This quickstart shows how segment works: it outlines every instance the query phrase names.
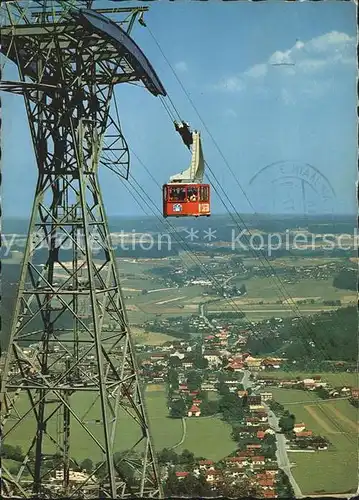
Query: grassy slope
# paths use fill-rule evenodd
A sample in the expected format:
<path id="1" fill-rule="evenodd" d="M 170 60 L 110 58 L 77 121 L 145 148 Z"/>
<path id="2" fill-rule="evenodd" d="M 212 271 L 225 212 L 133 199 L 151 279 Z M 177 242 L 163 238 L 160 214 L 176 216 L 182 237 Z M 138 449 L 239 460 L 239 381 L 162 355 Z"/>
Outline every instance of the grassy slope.
<path id="1" fill-rule="evenodd" d="M 187 419 L 187 434 L 183 445 L 175 451 L 187 448 L 197 456 L 203 456 L 214 459 L 219 459 L 227 455 L 234 449 L 235 445 L 230 436 L 231 427 L 216 418 L 211 419 Z M 154 441 L 155 449 L 160 450 L 165 447 L 172 447 L 182 439 L 182 425 L 180 420 L 168 418 L 165 390 L 155 392 L 146 392 L 147 409 L 150 422 L 150 428 Z M 101 451 L 90 436 L 78 423 L 74 421 L 72 429 L 72 436 L 73 456 L 80 460 L 89 457 L 95 462 L 101 460 Z M 133 445 L 140 436 L 139 430 L 132 420 L 127 416 L 125 412 L 121 410 L 118 422 L 118 429 L 115 448 L 117 451 L 127 449 Z M 11 444 L 21 446 L 25 450 L 35 432 L 35 418 L 30 414 L 17 428 L 10 436 Z M 84 418 L 88 430 L 95 438 L 102 440 L 101 425 L 93 420 L 100 419 L 99 410 L 93 407 Z M 77 394 L 72 404 L 78 415 L 83 416 L 95 397 L 88 393 Z M 48 431 L 52 436 L 56 435 L 56 422 L 51 422 L 48 427 Z M 45 445 L 45 450 L 52 453 L 54 449 L 50 440 L 46 438 Z M 19 407 L 23 412 L 29 407 L 24 397 L 20 402 Z M 15 421 L 9 422 L 12 426 Z M 137 449 L 142 452 L 142 447 Z"/>
<path id="2" fill-rule="evenodd" d="M 286 406 L 291 413 L 295 414 L 297 422 L 304 422 L 307 428 L 320 435 L 327 437 L 333 446 L 330 450 L 313 453 L 290 453 L 291 462 L 295 463 L 293 470 L 293 475 L 298 482 L 304 494 L 327 493 L 341 493 L 355 490 L 357 486 L 357 431 L 356 427 L 357 417 L 357 411 L 345 400 L 323 402 L 310 393 L 287 389 L 273 389 L 274 398 Z M 308 403 L 291 404 L 285 405 L 297 401 L 308 401 Z"/>

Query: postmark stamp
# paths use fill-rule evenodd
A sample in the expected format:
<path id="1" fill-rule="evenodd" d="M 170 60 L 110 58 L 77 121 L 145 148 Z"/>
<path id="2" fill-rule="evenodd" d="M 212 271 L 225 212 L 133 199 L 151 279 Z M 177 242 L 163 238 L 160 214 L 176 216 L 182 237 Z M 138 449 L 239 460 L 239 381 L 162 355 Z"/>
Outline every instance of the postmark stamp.
<path id="1" fill-rule="evenodd" d="M 267 212 L 282 213 L 317 214 L 333 213 L 335 207 L 336 195 L 333 187 L 325 175 L 316 167 L 308 163 L 287 160 L 274 162 L 262 168 L 250 179 L 249 184 L 251 198 L 255 203 L 256 211 L 263 213 Z"/>

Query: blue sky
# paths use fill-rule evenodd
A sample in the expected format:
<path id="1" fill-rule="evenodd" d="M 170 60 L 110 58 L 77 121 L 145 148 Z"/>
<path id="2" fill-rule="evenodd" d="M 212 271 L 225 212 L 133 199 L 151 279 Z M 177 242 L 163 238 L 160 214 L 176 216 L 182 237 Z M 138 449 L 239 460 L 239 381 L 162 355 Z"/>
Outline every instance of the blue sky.
<path id="1" fill-rule="evenodd" d="M 250 183 L 253 176 L 266 166 L 275 162 L 286 161 L 286 168 L 290 170 L 292 165 L 310 164 L 323 174 L 336 193 L 330 209 L 338 213 L 354 213 L 356 209 L 354 184 L 356 180 L 356 34 L 355 7 L 352 2 L 305 2 L 301 3 L 263 2 L 152 2 L 145 19 L 190 96 L 204 121 L 251 201 L 252 207 L 248 203 L 146 28 L 137 24 L 131 34 L 150 60 L 182 118 L 201 131 L 205 157 L 237 210 L 241 212 L 266 212 L 301 211 L 301 181 L 291 179 L 288 185 L 275 183 L 279 171 L 273 171 L 272 178 L 258 176 L 256 185 Z M 188 167 L 190 158 L 160 101 L 143 88 L 122 84 L 116 90 L 123 130 L 130 146 L 146 165 L 160 186 L 172 175 Z M 21 97 L 4 94 L 3 99 L 3 215 L 26 216 L 30 211 L 36 179 L 36 171 L 28 127 Z M 107 212 L 111 215 L 139 215 L 141 210 L 118 179 L 110 172 L 102 171 L 100 175 Z M 161 209 L 161 191 L 133 156 L 131 172 L 150 195 L 157 207 Z M 328 206 L 309 184 L 307 196 L 312 198 L 312 211 L 326 211 Z M 222 213 L 226 211 L 215 192 L 213 198 L 213 213 Z M 16 79 L 16 74 L 9 64 L 5 68 L 4 79 Z M 273 201 L 284 197 L 299 199 L 291 206 Z M 278 62 L 294 64 L 278 66 Z"/>

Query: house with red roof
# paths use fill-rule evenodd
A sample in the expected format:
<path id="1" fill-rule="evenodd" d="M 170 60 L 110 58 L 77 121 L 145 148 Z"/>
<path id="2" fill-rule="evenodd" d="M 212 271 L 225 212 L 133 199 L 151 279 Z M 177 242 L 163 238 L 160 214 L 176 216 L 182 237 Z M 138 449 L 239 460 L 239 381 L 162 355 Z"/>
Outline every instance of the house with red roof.
<path id="1" fill-rule="evenodd" d="M 271 478 L 267 478 L 263 479 L 260 479 L 258 482 L 258 483 L 262 488 L 267 490 L 267 489 L 271 488 L 272 490 L 274 486 L 274 480 Z"/>
<path id="2" fill-rule="evenodd" d="M 294 424 L 293 432 L 294 431 L 296 433 L 302 432 L 304 431 L 306 427 L 304 423 L 298 423 Z"/>
<path id="3" fill-rule="evenodd" d="M 201 460 L 200 462 L 199 460 L 199 465 L 200 469 L 206 469 L 214 465 L 214 461 L 212 460 Z"/>
<path id="4" fill-rule="evenodd" d="M 243 467 L 243 466 L 248 464 L 248 458 L 246 457 L 240 456 L 236 456 L 234 457 L 229 457 L 226 459 L 226 463 L 229 465 L 235 465 L 238 467 Z"/>
<path id="5" fill-rule="evenodd" d="M 302 438 L 311 437 L 313 436 L 313 432 L 310 430 L 306 430 L 308 431 L 297 432 L 296 435 L 297 438 Z"/>
<path id="6" fill-rule="evenodd" d="M 247 450 L 260 450 L 262 446 L 260 445 L 262 444 L 247 444 L 246 447 Z"/>
<path id="7" fill-rule="evenodd" d="M 181 471 L 177 472 L 175 474 L 178 479 L 181 480 L 188 476 L 189 474 L 189 472 Z"/>
<path id="8" fill-rule="evenodd" d="M 266 438 L 265 437 L 265 432 L 263 431 L 258 431 L 256 434 L 257 438 L 262 439 Z"/>
<path id="9" fill-rule="evenodd" d="M 249 426 L 258 426 L 260 424 L 260 420 L 258 418 L 254 417 L 247 417 L 246 420 L 246 425 Z"/>
<path id="10" fill-rule="evenodd" d="M 205 476 L 206 474 L 206 481 L 211 483 L 216 482 L 220 479 L 221 475 L 221 471 L 217 470 L 208 470 L 210 471 L 206 471 Z"/>
<path id="11" fill-rule="evenodd" d="M 268 420 L 268 418 L 267 413 L 263 412 L 264 411 L 255 410 L 254 413 L 255 417 L 260 418 L 258 419 L 262 422 L 267 422 Z"/>
<path id="12" fill-rule="evenodd" d="M 199 417 L 201 415 L 201 411 L 199 407 L 195 405 L 191 405 L 193 406 L 188 410 L 188 417 L 195 416 L 195 417 Z"/>
<path id="13" fill-rule="evenodd" d="M 227 364 L 225 368 L 228 370 L 235 372 L 239 372 L 243 370 L 243 362 L 239 360 L 234 360 Z"/>
<path id="14" fill-rule="evenodd" d="M 276 489 L 268 489 L 265 491 L 263 491 L 263 497 L 266 498 L 277 498 L 278 496 L 275 490 Z"/>
<path id="15" fill-rule="evenodd" d="M 250 458 L 253 465 L 264 465 L 265 463 L 265 457 L 263 456 L 254 456 Z"/>

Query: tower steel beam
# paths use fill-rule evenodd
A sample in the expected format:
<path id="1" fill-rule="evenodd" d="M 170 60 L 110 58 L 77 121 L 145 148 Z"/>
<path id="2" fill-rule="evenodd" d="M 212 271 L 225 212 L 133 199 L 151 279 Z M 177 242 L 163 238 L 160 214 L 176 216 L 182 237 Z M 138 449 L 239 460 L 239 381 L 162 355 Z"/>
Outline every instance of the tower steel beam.
<path id="1" fill-rule="evenodd" d="M 2 496 L 13 498 L 161 497 L 162 492 L 128 319 L 121 290 L 120 281 L 98 178 L 100 162 L 127 172 L 129 159 L 127 146 L 119 125 L 109 114 L 114 83 L 141 81 L 155 96 L 165 92 L 147 59 L 123 30 L 95 11 L 66 12 L 66 19 L 51 9 L 53 2 L 45 2 L 42 24 L 31 24 L 31 15 L 21 9 L 21 2 L 14 2 L 23 16 L 17 24 L 10 21 L 2 30 L 2 53 L 17 65 L 20 79 L 18 83 L 5 82 L 5 90 L 23 94 L 36 160 L 38 175 L 10 337 L 1 384 L 2 445 L 21 445 L 19 470 L 2 465 Z M 85 473 L 79 471 L 80 461 L 89 457 L 95 464 Z M 109 159 L 109 152 L 115 153 L 115 159 Z M 132 28 L 133 18 L 127 24 Z"/>

